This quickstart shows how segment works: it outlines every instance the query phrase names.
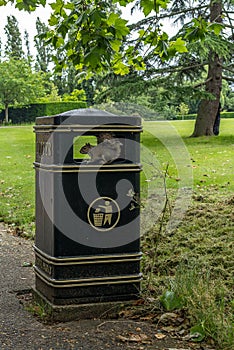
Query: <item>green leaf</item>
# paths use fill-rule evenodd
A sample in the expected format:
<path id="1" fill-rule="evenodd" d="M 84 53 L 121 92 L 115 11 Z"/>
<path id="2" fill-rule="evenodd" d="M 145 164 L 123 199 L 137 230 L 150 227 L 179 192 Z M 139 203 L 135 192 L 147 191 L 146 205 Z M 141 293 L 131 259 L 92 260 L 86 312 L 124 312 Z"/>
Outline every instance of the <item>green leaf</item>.
<path id="1" fill-rule="evenodd" d="M 76 23 L 77 26 L 79 26 L 84 22 L 85 22 L 88 17 L 86 13 L 87 12 L 83 12 L 78 18 L 75 23 Z"/>
<path id="2" fill-rule="evenodd" d="M 121 45 L 121 41 L 117 40 L 113 40 L 115 41 L 111 41 L 111 45 L 112 49 L 116 52 L 118 52 Z"/>
<path id="3" fill-rule="evenodd" d="M 140 3 L 140 5 L 142 9 L 145 16 L 148 16 L 153 10 L 159 14 L 160 8 L 166 9 L 167 8 L 167 4 L 171 1 L 169 0 L 156 0 L 158 1 L 152 0 L 141 0 Z"/>
<path id="4" fill-rule="evenodd" d="M 171 47 L 175 49 L 177 53 L 178 52 L 181 53 L 188 52 L 188 50 L 186 46 L 186 42 L 180 37 L 175 41 L 170 42 Z"/>
<path id="5" fill-rule="evenodd" d="M 175 292 L 171 291 L 165 291 L 160 299 L 161 302 L 163 306 L 167 311 L 171 311 L 175 309 L 179 309 L 183 307 L 183 305 L 182 298 L 177 296 Z"/>
<path id="6" fill-rule="evenodd" d="M 199 325 L 197 325 L 193 326 L 190 330 L 190 336 L 192 340 L 192 341 L 196 342 L 200 342 L 204 340 L 205 336 L 206 336 L 204 328 L 200 323 Z"/>
<path id="7" fill-rule="evenodd" d="M 57 28 L 58 33 L 62 33 L 61 34 L 64 39 L 68 31 L 68 27 L 63 23 Z"/>
<path id="8" fill-rule="evenodd" d="M 68 49 L 67 51 L 67 55 L 68 57 L 73 55 L 74 53 L 73 49 Z"/>
<path id="9" fill-rule="evenodd" d="M 215 35 L 219 35 L 221 32 L 224 26 L 221 24 L 217 23 L 213 23 L 209 25 L 208 28 L 208 29 L 213 31 L 215 34 Z"/>
<path id="10" fill-rule="evenodd" d="M 61 47 L 64 43 L 64 39 L 62 37 L 58 37 L 57 40 L 56 47 Z"/>
<path id="11" fill-rule="evenodd" d="M 123 37 L 127 35 L 128 33 L 129 35 L 129 29 L 126 25 L 126 23 L 129 21 L 125 20 L 124 20 L 120 18 L 116 19 L 114 27 L 115 27 L 116 33 L 116 37 L 121 39 Z"/>
<path id="12" fill-rule="evenodd" d="M 80 32 L 82 41 L 82 44 L 85 45 L 89 42 L 91 41 L 91 37 L 89 33 L 85 32 Z"/>
<path id="13" fill-rule="evenodd" d="M 143 29 L 141 29 L 138 31 L 139 37 L 140 38 L 142 38 L 146 33 L 147 32 Z"/>
<path id="14" fill-rule="evenodd" d="M 100 26 L 102 21 L 102 17 L 100 13 L 101 12 L 97 10 L 95 11 L 94 11 L 91 17 L 91 19 L 92 19 L 95 26 L 98 27 Z"/>
<path id="15" fill-rule="evenodd" d="M 119 6 L 124 6 L 124 7 L 128 5 L 130 3 L 134 1 L 132 0 L 113 0 L 113 3 L 118 3 L 121 5 Z"/>
<path id="16" fill-rule="evenodd" d="M 75 4 L 70 2 L 71 3 L 68 3 L 64 4 L 64 8 L 71 10 L 73 10 L 75 8 Z"/>
<path id="17" fill-rule="evenodd" d="M 128 74 L 130 70 L 129 67 L 122 62 L 120 61 L 119 61 L 115 63 L 113 67 L 113 69 L 115 73 L 115 74 L 120 75 L 124 75 Z"/>
<path id="18" fill-rule="evenodd" d="M 107 21 L 106 21 L 109 26 L 114 25 L 116 21 L 116 20 L 120 18 L 118 14 L 114 13 L 111 13 L 108 18 Z"/>
<path id="19" fill-rule="evenodd" d="M 140 5 L 142 8 L 143 12 L 145 16 L 148 16 L 155 7 L 155 1 L 153 0 L 142 0 L 140 1 Z"/>
<path id="20" fill-rule="evenodd" d="M 50 26 L 54 26 L 58 24 L 58 18 L 54 15 L 52 14 L 49 19 L 49 21 L 48 21 Z"/>
<path id="21" fill-rule="evenodd" d="M 163 41 L 167 41 L 169 37 L 167 33 L 165 32 L 163 32 L 161 36 L 161 40 Z"/>
<path id="22" fill-rule="evenodd" d="M 97 47 L 93 47 L 85 56 L 84 59 L 84 63 L 91 67 L 93 69 L 94 69 L 99 65 L 100 55 L 99 51 Z"/>

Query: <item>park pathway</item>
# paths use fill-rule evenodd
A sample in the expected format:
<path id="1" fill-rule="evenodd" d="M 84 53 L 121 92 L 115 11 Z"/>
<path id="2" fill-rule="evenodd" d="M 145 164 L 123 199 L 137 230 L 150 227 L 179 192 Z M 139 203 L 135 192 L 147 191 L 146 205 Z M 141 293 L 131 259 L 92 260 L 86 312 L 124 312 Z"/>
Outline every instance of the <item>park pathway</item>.
<path id="1" fill-rule="evenodd" d="M 156 326 L 146 322 L 136 322 L 132 320 L 121 319 L 117 320 L 83 320 L 64 323 L 44 324 L 38 319 L 25 309 L 22 302 L 29 292 L 34 282 L 33 261 L 34 263 L 33 243 L 20 237 L 17 237 L 8 232 L 5 226 L 0 223 L 0 350 L 68 350 L 72 349 L 77 350 L 124 350 L 128 349 L 145 350 L 183 350 L 206 349 L 206 348 L 167 337 L 162 340 L 156 339 L 155 335 L 156 331 Z M 126 341 L 126 334 L 136 334 L 140 332 L 148 337 L 145 341 Z"/>

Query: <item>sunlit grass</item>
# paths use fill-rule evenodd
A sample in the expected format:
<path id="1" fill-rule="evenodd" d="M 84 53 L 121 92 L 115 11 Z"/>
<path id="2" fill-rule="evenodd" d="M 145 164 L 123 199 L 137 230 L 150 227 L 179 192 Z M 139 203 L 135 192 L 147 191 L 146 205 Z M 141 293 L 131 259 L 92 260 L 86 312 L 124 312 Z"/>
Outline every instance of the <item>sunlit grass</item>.
<path id="1" fill-rule="evenodd" d="M 22 226 L 29 224 L 34 221 L 34 172 L 33 167 L 35 143 L 35 137 L 32 126 L 23 126 L 19 127 L 0 127 L 0 134 L 0 220 Z M 221 192 L 232 192 L 234 188 L 233 172 L 234 166 L 234 159 L 233 155 L 234 145 L 234 136 L 231 131 L 234 129 L 234 119 L 224 119 L 221 124 L 221 135 L 217 137 L 205 138 L 207 137 L 195 138 L 189 138 L 192 129 L 194 121 L 181 121 L 169 122 L 178 131 L 181 136 L 189 155 L 189 161 L 184 166 L 191 167 L 193 171 L 193 185 L 195 190 L 213 188 L 213 190 Z M 168 165 L 167 187 L 171 188 L 178 188 L 180 180 L 176 162 L 167 147 L 153 135 L 156 134 L 160 124 L 166 122 L 144 122 L 146 129 L 150 128 L 150 132 L 144 131 L 142 135 L 142 145 L 151 152 L 156 159 L 159 170 L 163 172 Z M 142 177 L 142 192 L 148 186 L 143 172 Z M 146 158 L 141 160 L 143 164 L 147 162 Z"/>
<path id="2" fill-rule="evenodd" d="M 234 190 L 234 133 L 234 119 L 227 119 L 222 121 L 221 126 L 221 131 L 219 136 L 209 137 L 190 138 L 189 136 L 193 129 L 194 121 L 179 121 L 169 122 L 175 129 L 174 137 L 176 143 L 179 138 L 176 132 L 177 130 L 183 142 L 189 153 L 190 160 L 190 164 L 186 163 L 184 165 L 192 168 L 193 172 L 194 188 L 208 188 L 209 186 L 213 186 L 222 192 L 233 192 Z M 168 147 L 166 147 L 155 137 L 159 132 L 160 124 L 162 128 L 165 126 L 165 134 L 167 130 L 165 122 L 145 122 L 145 125 L 150 132 L 143 133 L 143 144 L 154 153 L 163 169 L 169 164 L 169 175 L 170 177 L 168 183 L 169 187 L 172 187 L 178 179 L 178 173 L 176 167 L 175 159 L 170 155 Z"/>
<path id="3" fill-rule="evenodd" d="M 34 221 L 34 200 L 35 196 L 34 185 L 34 172 L 33 168 L 34 154 L 34 136 L 32 127 L 28 126 L 22 126 L 20 127 L 12 127 L 0 128 L 0 147 L 1 151 L 0 156 L 0 220 L 20 226 L 28 225 Z"/>

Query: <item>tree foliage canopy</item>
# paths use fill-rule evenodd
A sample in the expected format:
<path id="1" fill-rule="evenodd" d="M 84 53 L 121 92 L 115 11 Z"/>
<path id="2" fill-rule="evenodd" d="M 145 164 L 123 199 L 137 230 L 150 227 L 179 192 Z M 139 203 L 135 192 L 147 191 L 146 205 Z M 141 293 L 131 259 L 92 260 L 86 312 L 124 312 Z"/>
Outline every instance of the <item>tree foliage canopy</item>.
<path id="1" fill-rule="evenodd" d="M 7 41 L 5 47 L 5 56 L 13 58 L 19 59 L 23 58 L 24 54 L 23 52 L 21 34 L 19 30 L 18 23 L 18 22 L 15 16 L 7 16 L 7 23 L 5 27 L 4 26 L 5 33 L 7 37 Z"/>
<path id="2" fill-rule="evenodd" d="M 45 85 L 46 83 L 46 78 L 43 74 L 39 73 L 32 73 L 31 69 L 28 64 L 25 60 L 11 59 L 7 61 L 0 62 L 0 104 L 4 105 L 5 111 L 5 118 L 8 123 L 8 109 L 9 105 L 26 105 L 33 102 L 38 98 L 44 96 L 46 93 Z"/>
<path id="3" fill-rule="evenodd" d="M 49 22 L 49 30 L 41 36 L 60 53 L 53 56 L 58 70 L 72 65 L 80 73 L 79 77 L 88 80 L 93 75 L 108 73 L 116 78 L 116 76 L 139 77 L 146 85 L 148 80 L 162 78 L 166 79 L 173 74 L 173 81 L 179 86 L 180 80 L 190 86 L 195 76 L 199 81 L 193 88 L 201 88 L 203 102 L 198 114 L 202 127 L 197 129 L 193 136 L 206 135 L 212 135 L 212 129 L 219 105 L 223 78 L 233 81 L 233 47 L 234 29 L 233 22 L 234 4 L 233 0 L 121 0 L 55 0 L 51 3 L 52 13 Z M 132 13 L 136 8 L 143 13 L 144 18 L 136 23 L 130 25 L 122 17 L 119 5 L 124 7 L 128 5 L 132 6 Z M 20 9 L 31 11 L 40 5 L 45 6 L 46 0 L 10 0 Z M 162 23 L 166 19 L 179 25 L 174 34 L 171 38 L 163 28 Z M 0 4 L 6 4 L 8 0 L 0 0 Z"/>
<path id="4" fill-rule="evenodd" d="M 81 71 L 86 70 L 86 78 L 88 79 L 87 73 L 107 71 L 111 68 L 114 73 L 122 75 L 127 74 L 133 70 L 143 70 L 147 68 L 146 63 L 152 63 L 158 58 L 163 62 L 173 59 L 178 53 L 182 54 L 192 49 L 195 43 L 206 41 L 207 49 L 219 41 L 220 45 L 216 46 L 225 49 L 225 45 L 221 46 L 221 42 L 224 38 L 222 31 L 224 24 L 215 19 L 211 20 L 208 13 L 212 0 L 204 1 L 200 0 L 188 1 L 181 0 L 177 1 L 169 0 L 105 0 L 54 0 L 50 5 L 53 11 L 49 20 L 50 30 L 45 33 L 46 42 L 63 51 L 63 55 L 58 58 L 54 56 L 57 66 L 61 68 L 68 62 L 72 62 L 76 69 Z M 142 11 L 145 17 L 136 24 L 130 25 L 121 16 L 119 5 L 124 6 L 131 4 L 133 13 L 136 8 Z M 47 0 L 11 0 L 19 10 L 24 9 L 28 11 L 33 11 L 40 5 L 45 6 Z M 166 17 L 181 23 L 178 33 L 171 39 L 162 28 L 162 22 Z M 228 11 L 233 6 L 233 0 L 223 1 L 223 17 L 230 22 Z M 0 4 L 5 4 L 10 1 L 1 0 Z M 129 35 L 134 31 L 134 38 Z"/>
<path id="5" fill-rule="evenodd" d="M 91 72 L 94 70 L 98 72 L 112 68 L 116 74 L 126 74 L 132 69 L 144 69 L 144 61 L 137 47 L 129 45 L 123 49 L 123 43 L 126 37 L 130 33 L 130 29 L 127 25 L 127 21 L 121 18 L 121 14 L 116 4 L 124 6 L 133 1 L 128 1 L 76 0 L 68 1 L 58 0 L 49 5 L 52 7 L 52 12 L 49 22 L 51 29 L 46 35 L 46 39 L 48 43 L 52 43 L 55 48 L 61 47 L 64 51 L 64 57 L 56 62 L 58 67 L 62 67 L 68 61 L 72 61 L 76 68 L 81 70 L 85 67 L 87 71 Z M 176 52 L 182 52 L 186 51 L 185 42 L 180 38 L 170 42 L 167 35 L 161 32 L 159 28 L 151 28 L 150 30 L 156 45 L 155 52 L 162 57 L 172 55 Z M 158 13 L 161 8 L 167 8 L 168 0 L 153 1 L 149 0 L 141 0 L 140 4 L 146 17 L 153 11 Z M 46 0 L 17 0 L 16 5 L 18 9 L 34 10 L 39 5 L 45 5 Z M 138 38 L 148 43 L 151 38 L 145 37 L 141 31 Z M 6 4 L 7 0 L 2 0 L 0 4 Z M 74 39 L 68 40 L 68 35 Z"/>

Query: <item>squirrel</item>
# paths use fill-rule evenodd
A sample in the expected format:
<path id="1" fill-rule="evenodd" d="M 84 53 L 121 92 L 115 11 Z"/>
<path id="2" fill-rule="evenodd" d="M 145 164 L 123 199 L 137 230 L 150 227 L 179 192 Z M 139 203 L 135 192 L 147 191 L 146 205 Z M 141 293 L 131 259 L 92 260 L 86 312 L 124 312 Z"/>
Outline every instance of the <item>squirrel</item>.
<path id="1" fill-rule="evenodd" d="M 98 134 L 97 137 L 97 142 L 98 144 L 102 142 L 107 139 L 109 140 L 115 138 L 115 137 L 114 133 L 110 132 L 102 132 Z"/>
<path id="2" fill-rule="evenodd" d="M 87 163 L 98 161 L 99 161 L 100 164 L 110 163 L 116 159 L 120 157 L 122 143 L 117 139 L 105 139 L 104 141 L 100 143 L 96 146 L 91 145 L 90 143 L 86 143 L 80 150 L 81 155 L 82 154 L 88 154 L 91 158 Z"/>

